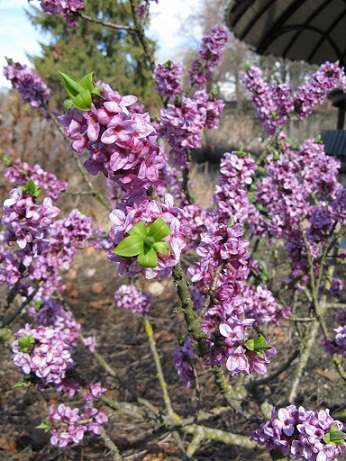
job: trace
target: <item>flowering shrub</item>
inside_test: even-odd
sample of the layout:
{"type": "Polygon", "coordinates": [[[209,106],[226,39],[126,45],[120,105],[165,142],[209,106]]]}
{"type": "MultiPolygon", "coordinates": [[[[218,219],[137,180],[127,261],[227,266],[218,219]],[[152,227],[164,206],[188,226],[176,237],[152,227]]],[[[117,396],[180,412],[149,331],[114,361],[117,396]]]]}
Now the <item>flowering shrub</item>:
{"type": "MultiPolygon", "coordinates": [[[[185,459],[191,459],[202,440],[219,440],[248,448],[263,446],[298,459],[323,461],[335,459],[345,445],[342,423],[331,416],[328,409],[310,410],[295,406],[296,390],[320,328],[324,337],[323,344],[344,384],[346,380],[340,357],[345,355],[345,311],[340,311],[332,337],[327,319],[328,303],[341,293],[343,282],[331,269],[330,258],[343,259],[338,247],[345,232],[345,189],[338,181],[339,162],[327,156],[319,139],[308,139],[299,147],[294,146],[284,133],[284,125],[291,117],[306,118],[334,87],[345,88],[344,72],[337,64],[324,63],[306,84],[293,91],[287,83],[266,84],[258,67],[245,69],[243,81],[252,93],[258,117],[269,138],[270,150],[258,160],[242,150],[225,153],[221,162],[219,179],[209,207],[204,209],[193,202],[189,181],[190,150],[201,146],[204,131],[217,128],[224,103],[205,88],[216,66],[220,64],[229,33],[217,25],[206,35],[188,72],[189,94],[183,91],[183,66],[169,61],[153,70],[154,78],[163,103],[158,120],[152,121],[134,95],[121,95],[104,82],[94,82],[93,72],[78,80],[64,73],[60,74],[69,98],[65,102],[65,113],[57,118],[77,157],[87,151],[84,169],[91,175],[102,174],[107,182],[108,200],[85,180],[91,194],[107,207],[111,227],[108,235],[77,209],[57,220],[60,209],[52,204],[68,186],[52,174],[18,160],[6,163],[4,175],[15,187],[4,202],[0,254],[0,281],[8,291],[2,322],[5,330],[22,312],[31,319],[15,333],[11,346],[14,364],[24,373],[24,381],[17,386],[37,386],[42,392],[51,387],[66,399],[74,397],[75,407],[62,403],[50,406],[48,415],[39,427],[50,433],[51,444],[60,447],[80,442],[86,433],[101,435],[117,461],[123,458],[103,426],[116,415],[95,407],[101,404],[142,419],[173,432],[185,459]],[[122,283],[113,295],[116,305],[140,316],[148,339],[163,397],[164,408],[156,408],[131,389],[135,402],[132,407],[109,397],[101,382],[87,382],[75,369],[74,350],[80,342],[112,377],[118,376],[98,351],[103,348],[95,336],[83,337],[81,324],[75,319],[64,299],[65,288],[61,272],[69,270],[76,252],[88,245],[107,254],[110,270],[134,283],[122,283]],[[155,298],[136,287],[146,287],[148,280],[161,280],[173,278],[180,304],[172,314],[184,319],[185,328],[172,357],[183,386],[198,389],[198,375],[211,372],[221,397],[229,404],[184,418],[174,412],[152,326],[155,298]],[[265,395],[260,396],[257,387],[271,383],[291,367],[299,355],[301,362],[292,375],[292,389],[288,398],[290,405],[276,410],[265,395]],[[200,424],[202,420],[218,415],[226,409],[235,411],[244,421],[260,423],[250,437],[200,424]],[[259,250],[263,242],[284,252],[290,267],[288,273],[274,286],[259,250]],[[292,341],[291,357],[282,358],[283,352],[275,333],[282,323],[291,320],[298,324],[299,346],[292,341]],[[194,435],[191,441],[180,439],[180,432],[194,435]],[[261,398],[272,408],[270,419],[261,398]],[[251,415],[244,409],[252,397],[251,415]],[[15,302],[20,305],[12,315],[11,309],[15,302]]],[[[49,94],[44,84],[30,71],[10,61],[4,73],[25,100],[48,111],[49,94]]],[[[62,14],[68,25],[75,28],[83,5],[80,1],[41,1],[42,10],[53,15],[62,14]]],[[[132,8],[141,41],[144,35],[136,16],[146,14],[149,1],[132,8]]]]}

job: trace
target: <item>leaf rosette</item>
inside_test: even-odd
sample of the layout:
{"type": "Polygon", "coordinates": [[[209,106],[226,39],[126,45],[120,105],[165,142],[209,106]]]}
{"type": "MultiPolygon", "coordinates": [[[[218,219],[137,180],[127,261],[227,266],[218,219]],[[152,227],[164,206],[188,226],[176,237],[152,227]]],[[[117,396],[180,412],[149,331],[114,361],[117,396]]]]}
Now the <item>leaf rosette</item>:
{"type": "Polygon", "coordinates": [[[171,248],[169,243],[163,239],[168,236],[171,232],[169,225],[160,217],[148,225],[141,221],[137,222],[128,232],[129,235],[122,240],[113,251],[116,255],[128,258],[137,257],[138,264],[143,267],[153,268],[157,266],[158,262],[158,254],[169,256],[171,252],[171,248]]]}

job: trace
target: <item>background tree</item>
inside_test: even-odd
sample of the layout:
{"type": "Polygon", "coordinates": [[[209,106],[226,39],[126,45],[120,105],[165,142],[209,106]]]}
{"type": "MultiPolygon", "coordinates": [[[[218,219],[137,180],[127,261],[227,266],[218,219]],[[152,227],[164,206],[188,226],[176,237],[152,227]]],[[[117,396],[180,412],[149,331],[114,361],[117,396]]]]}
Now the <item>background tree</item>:
{"type": "MultiPolygon", "coordinates": [[[[59,107],[64,98],[63,90],[58,73],[61,70],[77,78],[84,75],[93,70],[96,78],[107,82],[123,94],[136,94],[142,102],[151,107],[159,101],[157,95],[153,90],[153,80],[137,35],[133,31],[124,29],[115,30],[82,20],[76,29],[67,27],[62,17],[52,16],[46,14],[40,9],[31,6],[27,13],[33,25],[49,37],[48,44],[40,43],[42,54],[29,56],[38,73],[52,90],[54,106],[59,107]]],[[[110,2],[106,0],[88,0],[84,2],[85,8],[81,11],[88,16],[133,28],[133,24],[129,2],[110,2]]],[[[155,52],[156,45],[154,41],[149,40],[148,45],[151,55],[155,52]]]]}

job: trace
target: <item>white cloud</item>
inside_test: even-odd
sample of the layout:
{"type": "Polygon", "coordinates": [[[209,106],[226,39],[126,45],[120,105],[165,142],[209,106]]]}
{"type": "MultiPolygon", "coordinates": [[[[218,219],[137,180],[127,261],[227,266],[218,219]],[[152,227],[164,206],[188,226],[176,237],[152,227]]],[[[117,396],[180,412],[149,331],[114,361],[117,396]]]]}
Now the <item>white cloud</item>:
{"type": "MultiPolygon", "coordinates": [[[[180,33],[183,21],[196,9],[201,2],[201,0],[191,0],[187,1],[183,0],[159,0],[158,4],[152,2],[150,8],[151,18],[149,32],[149,36],[157,42],[159,50],[157,56],[158,62],[164,62],[169,59],[173,59],[177,51],[188,44],[189,39],[183,34],[180,33]]],[[[198,30],[195,34],[199,34],[198,30]]]]}

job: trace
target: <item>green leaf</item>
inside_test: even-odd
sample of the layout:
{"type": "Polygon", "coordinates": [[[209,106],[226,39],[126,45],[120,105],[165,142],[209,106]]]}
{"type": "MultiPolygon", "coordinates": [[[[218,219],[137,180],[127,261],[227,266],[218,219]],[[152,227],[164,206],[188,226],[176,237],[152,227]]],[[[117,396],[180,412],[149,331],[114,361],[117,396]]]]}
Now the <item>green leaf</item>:
{"type": "Polygon", "coordinates": [[[139,235],[130,235],[124,239],[118,244],[114,250],[114,253],[118,255],[118,256],[129,257],[137,256],[144,251],[144,245],[143,238],[139,235]]]}
{"type": "Polygon", "coordinates": [[[83,110],[81,111],[86,111],[90,110],[92,104],[92,100],[90,91],[88,90],[84,90],[71,99],[72,104],[78,109],[83,110]]]}
{"type": "Polygon", "coordinates": [[[71,99],[66,99],[63,104],[65,110],[68,111],[73,105],[71,99]]]}
{"type": "Polygon", "coordinates": [[[336,444],[343,444],[346,436],[346,434],[341,431],[338,430],[337,426],[333,425],[329,433],[325,434],[324,438],[323,436],[323,441],[327,444],[333,443],[336,444]]]}
{"type": "Polygon", "coordinates": [[[257,352],[261,352],[264,350],[271,349],[272,347],[271,345],[266,343],[266,340],[264,336],[260,334],[259,334],[257,338],[254,341],[254,351],[257,352]]]}
{"type": "Polygon", "coordinates": [[[252,339],[250,339],[246,341],[244,345],[245,345],[245,347],[249,350],[254,351],[254,345],[255,341],[252,339]]]}
{"type": "Polygon", "coordinates": [[[91,92],[91,94],[96,96],[100,96],[103,91],[103,88],[99,86],[95,87],[94,87],[91,92]]]}
{"type": "Polygon", "coordinates": [[[228,222],[227,225],[228,228],[230,228],[234,226],[235,222],[234,217],[231,217],[228,222]]]}
{"type": "Polygon", "coordinates": [[[71,98],[73,98],[85,90],[81,84],[77,82],[77,80],[70,76],[64,73],[60,72],[59,73],[59,74],[62,80],[65,89],[68,94],[71,98]]]}
{"type": "Polygon", "coordinates": [[[159,217],[150,225],[147,234],[148,237],[153,237],[156,242],[160,241],[171,233],[171,230],[169,226],[165,222],[162,218],[159,217]]]}
{"type": "Polygon", "coordinates": [[[129,235],[140,235],[144,238],[147,234],[147,228],[144,222],[140,221],[139,221],[128,231],[129,235]]]}
{"type": "Polygon", "coordinates": [[[93,73],[95,72],[90,72],[90,73],[86,75],[80,80],[80,84],[84,89],[89,91],[92,92],[94,88],[93,79],[93,73]]]}
{"type": "Polygon", "coordinates": [[[47,418],[39,425],[35,427],[38,429],[42,429],[46,431],[50,429],[50,427],[51,427],[48,419],[47,418]]]}
{"type": "Polygon", "coordinates": [[[165,241],[161,241],[159,242],[155,242],[153,245],[153,249],[158,253],[160,253],[166,256],[169,256],[171,252],[171,247],[169,243],[165,241]]]}
{"type": "Polygon", "coordinates": [[[219,91],[217,87],[213,87],[210,92],[210,95],[213,97],[218,95],[219,91]]]}
{"type": "Polygon", "coordinates": [[[16,383],[13,387],[14,388],[29,388],[31,384],[29,381],[20,381],[16,383]]]}
{"type": "Polygon", "coordinates": [[[18,345],[24,353],[25,353],[29,352],[30,346],[35,343],[35,339],[30,335],[23,334],[19,339],[18,341],[18,345]]]}
{"type": "Polygon", "coordinates": [[[26,184],[23,188],[24,193],[29,194],[33,197],[36,198],[40,195],[40,187],[35,185],[34,181],[31,179],[29,180],[28,180],[26,184]]]}
{"type": "Polygon", "coordinates": [[[158,260],[157,254],[153,248],[150,248],[148,251],[140,253],[137,258],[137,260],[138,264],[144,267],[149,267],[153,268],[157,266],[158,260]]]}

